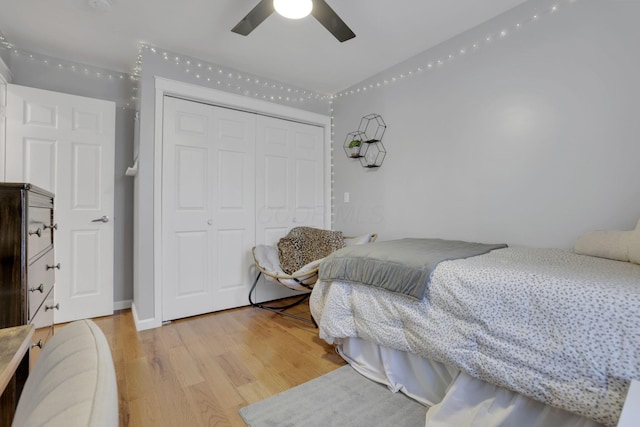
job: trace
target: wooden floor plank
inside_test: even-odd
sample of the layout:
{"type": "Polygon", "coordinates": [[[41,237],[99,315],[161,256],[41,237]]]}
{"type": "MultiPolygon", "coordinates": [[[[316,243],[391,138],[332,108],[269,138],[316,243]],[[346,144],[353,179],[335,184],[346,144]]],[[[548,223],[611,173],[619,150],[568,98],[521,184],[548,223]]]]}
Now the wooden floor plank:
{"type": "MultiPolygon", "coordinates": [[[[345,364],[330,345],[319,338],[313,325],[255,308],[246,307],[174,321],[156,329],[137,332],[130,310],[122,310],[111,316],[93,320],[103,330],[111,348],[117,378],[120,408],[120,423],[121,427],[172,426],[245,426],[238,413],[239,409],[334,370],[345,364]]],[[[296,314],[309,318],[309,306],[305,303],[295,308],[296,314]]]]}

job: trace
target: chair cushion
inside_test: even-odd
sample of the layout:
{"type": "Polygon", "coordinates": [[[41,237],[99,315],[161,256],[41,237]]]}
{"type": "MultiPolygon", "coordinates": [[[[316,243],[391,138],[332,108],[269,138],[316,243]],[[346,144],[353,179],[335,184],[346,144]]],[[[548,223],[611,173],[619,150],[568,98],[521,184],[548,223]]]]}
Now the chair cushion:
{"type": "Polygon", "coordinates": [[[12,427],[31,426],[64,427],[71,426],[119,426],[117,386],[114,367],[108,342],[100,329],[90,319],[71,323],[60,330],[46,344],[27,380],[17,407],[12,427]]]}

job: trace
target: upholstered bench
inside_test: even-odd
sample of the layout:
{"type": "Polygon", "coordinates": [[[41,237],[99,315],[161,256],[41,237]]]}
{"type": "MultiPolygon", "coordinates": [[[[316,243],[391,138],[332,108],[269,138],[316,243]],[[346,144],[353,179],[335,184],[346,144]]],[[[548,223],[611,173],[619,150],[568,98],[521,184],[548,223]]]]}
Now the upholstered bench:
{"type": "Polygon", "coordinates": [[[119,426],[117,385],[112,357],[108,343],[102,331],[90,320],[81,320],[65,326],[53,336],[45,346],[27,380],[19,401],[12,427],[57,426],[119,426]]]}

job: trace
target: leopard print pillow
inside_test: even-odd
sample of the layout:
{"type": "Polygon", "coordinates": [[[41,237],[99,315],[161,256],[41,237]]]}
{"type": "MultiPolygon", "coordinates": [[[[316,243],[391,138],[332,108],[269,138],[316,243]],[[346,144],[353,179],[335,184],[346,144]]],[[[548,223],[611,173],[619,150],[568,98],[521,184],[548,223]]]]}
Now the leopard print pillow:
{"type": "Polygon", "coordinates": [[[280,263],[283,271],[288,274],[292,274],[310,262],[323,258],[335,251],[345,246],[342,232],[336,231],[325,230],[309,227],[294,227],[286,236],[279,240],[278,245],[280,263]]]}

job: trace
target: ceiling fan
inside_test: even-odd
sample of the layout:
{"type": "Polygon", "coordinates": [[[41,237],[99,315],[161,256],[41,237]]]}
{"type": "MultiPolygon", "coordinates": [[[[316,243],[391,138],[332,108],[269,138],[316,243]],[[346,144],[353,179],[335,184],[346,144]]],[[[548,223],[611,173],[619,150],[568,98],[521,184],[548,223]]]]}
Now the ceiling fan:
{"type": "MultiPolygon", "coordinates": [[[[306,16],[310,13],[319,22],[341,42],[354,38],[355,34],[353,32],[327,3],[323,0],[305,0],[308,6],[312,6],[308,10],[304,11],[302,16],[296,16],[299,18],[306,16]]],[[[230,31],[246,36],[251,32],[276,10],[281,14],[288,17],[281,10],[278,3],[282,3],[282,0],[262,0],[230,31]]],[[[289,0],[293,2],[301,3],[301,0],[289,0]]]]}

